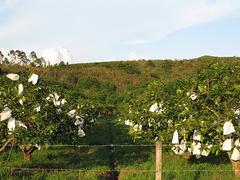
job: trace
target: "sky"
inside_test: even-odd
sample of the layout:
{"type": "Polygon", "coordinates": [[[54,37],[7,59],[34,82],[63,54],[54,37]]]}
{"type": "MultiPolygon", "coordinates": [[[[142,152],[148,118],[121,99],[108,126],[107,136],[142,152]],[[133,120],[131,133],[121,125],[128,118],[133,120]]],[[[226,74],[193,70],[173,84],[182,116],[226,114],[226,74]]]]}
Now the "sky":
{"type": "Polygon", "coordinates": [[[45,55],[50,49],[63,49],[68,51],[71,55],[70,63],[80,63],[102,61],[125,60],[148,59],[185,59],[197,57],[205,55],[226,56],[240,56],[240,0],[0,0],[0,50],[4,51],[8,51],[12,49],[18,49],[27,52],[34,50],[41,56],[45,55]]]}

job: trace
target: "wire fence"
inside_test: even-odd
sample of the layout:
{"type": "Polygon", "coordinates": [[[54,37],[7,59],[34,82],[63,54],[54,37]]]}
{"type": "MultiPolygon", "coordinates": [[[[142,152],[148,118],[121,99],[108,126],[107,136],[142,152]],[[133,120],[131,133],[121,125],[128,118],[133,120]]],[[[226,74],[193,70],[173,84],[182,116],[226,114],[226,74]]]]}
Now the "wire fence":
{"type": "MultiPolygon", "coordinates": [[[[16,145],[8,145],[8,148],[6,152],[0,154],[1,166],[9,170],[14,174],[25,172],[68,172],[79,173],[90,172],[100,174],[98,173],[106,172],[112,174],[120,173],[135,174],[137,173],[150,174],[154,175],[156,173],[155,166],[155,144],[97,144],[89,145],[85,144],[75,145],[58,144],[54,145],[41,145],[41,150],[33,153],[31,162],[26,164],[22,161],[19,162],[19,159],[22,159],[22,153],[16,145]]],[[[172,144],[163,144],[163,165],[162,174],[168,174],[198,173],[222,173],[231,174],[232,172],[231,166],[229,166],[230,162],[226,155],[222,155],[215,158],[213,156],[205,160],[200,160],[202,164],[197,161],[199,160],[192,160],[188,165],[185,159],[181,158],[183,156],[174,156],[173,152],[169,151],[171,147],[176,147],[172,144]],[[209,163],[209,166],[203,167],[203,163],[209,163]],[[174,164],[175,164],[179,167],[175,168],[174,164]]]]}

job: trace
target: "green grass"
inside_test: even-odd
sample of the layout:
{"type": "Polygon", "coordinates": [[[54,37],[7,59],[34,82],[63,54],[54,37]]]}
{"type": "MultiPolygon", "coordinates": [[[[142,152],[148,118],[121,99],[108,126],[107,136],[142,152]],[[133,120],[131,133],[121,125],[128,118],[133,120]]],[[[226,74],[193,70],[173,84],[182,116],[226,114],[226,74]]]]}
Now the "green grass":
{"type": "MultiPolygon", "coordinates": [[[[33,153],[31,162],[24,162],[21,151],[17,148],[14,147],[10,157],[9,154],[10,148],[5,152],[0,154],[0,159],[1,163],[0,168],[0,179],[40,179],[54,180],[61,179],[84,179],[88,180],[105,179],[110,176],[109,170],[114,170],[121,180],[146,180],[155,179],[155,146],[139,147],[140,146],[134,147],[128,146],[120,147],[115,147],[43,147],[40,151],[36,151],[33,153]],[[30,171],[26,168],[34,168],[36,171],[30,171]],[[40,171],[39,169],[49,169],[49,171],[40,171]],[[27,169],[18,170],[12,168],[25,168],[27,169]],[[54,169],[61,169],[61,171],[54,171],[54,169]],[[91,171],[79,171],[81,170],[93,170],[91,171]]],[[[234,179],[231,164],[226,155],[222,154],[218,156],[211,156],[208,158],[202,158],[197,160],[193,158],[188,160],[168,152],[164,151],[163,158],[163,180],[218,180],[229,180],[234,179]]],[[[111,123],[111,119],[100,119],[97,123],[88,133],[88,136],[79,143],[84,144],[131,144],[133,142],[130,136],[126,134],[127,130],[123,127],[114,123],[111,123]]]]}

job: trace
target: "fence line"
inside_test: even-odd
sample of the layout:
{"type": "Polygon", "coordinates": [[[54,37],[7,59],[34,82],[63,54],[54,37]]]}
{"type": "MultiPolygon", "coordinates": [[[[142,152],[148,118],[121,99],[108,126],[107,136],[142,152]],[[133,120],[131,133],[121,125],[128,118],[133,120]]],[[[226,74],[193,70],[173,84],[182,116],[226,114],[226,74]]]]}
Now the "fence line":
{"type": "MultiPolygon", "coordinates": [[[[65,172],[69,171],[74,172],[110,172],[108,173],[115,172],[138,173],[156,173],[156,170],[152,169],[117,169],[119,168],[113,169],[81,169],[61,168],[23,168],[19,167],[1,166],[4,168],[10,169],[11,171],[17,173],[19,170],[19,172],[23,171],[27,171],[34,172],[32,171],[52,172],[65,172]]],[[[57,145],[52,144],[48,145],[49,144],[43,144],[45,145],[40,145],[40,146],[48,148],[49,147],[78,147],[76,148],[85,147],[155,147],[155,144],[97,144],[93,145],[81,144],[80,145],[56,144],[57,145]]],[[[162,171],[163,173],[176,172],[234,172],[231,170],[220,170],[222,169],[217,170],[213,170],[209,169],[210,170],[204,169],[171,169],[173,170],[162,169],[161,173],[162,171]]],[[[13,147],[17,147],[19,145],[13,144],[7,146],[11,147],[10,152],[7,158],[7,161],[8,161],[12,152],[13,147]]],[[[166,147],[174,147],[177,145],[171,144],[164,144],[161,146],[166,147]]],[[[7,162],[3,164],[1,165],[7,165],[7,162]]],[[[234,170],[236,171],[240,171],[240,170],[234,170]]],[[[213,145],[216,146],[218,145],[213,145]]]]}

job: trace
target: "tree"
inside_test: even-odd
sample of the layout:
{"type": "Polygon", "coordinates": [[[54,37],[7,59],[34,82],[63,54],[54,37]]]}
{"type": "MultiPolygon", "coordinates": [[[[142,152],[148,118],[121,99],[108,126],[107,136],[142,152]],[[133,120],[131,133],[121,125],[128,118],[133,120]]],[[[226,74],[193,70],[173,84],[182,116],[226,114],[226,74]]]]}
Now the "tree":
{"type": "Polygon", "coordinates": [[[47,63],[43,57],[41,57],[39,58],[36,53],[35,51],[32,51],[29,56],[31,60],[31,64],[34,66],[40,67],[44,67],[48,64],[47,63]]]}
{"type": "Polygon", "coordinates": [[[209,68],[201,70],[199,73],[191,77],[188,83],[189,85],[184,88],[178,89],[179,93],[178,94],[181,98],[182,104],[186,104],[187,111],[185,115],[185,121],[179,121],[178,127],[175,128],[180,132],[179,136],[185,136],[188,142],[192,142],[191,144],[192,148],[191,153],[199,157],[202,155],[208,155],[210,151],[215,154],[217,154],[221,151],[227,151],[233,164],[234,171],[237,176],[239,176],[239,167],[240,153],[238,150],[239,145],[238,140],[240,134],[239,121],[239,116],[240,86],[239,81],[240,67],[238,62],[234,65],[226,65],[212,64],[209,68]],[[191,98],[186,98],[187,96],[191,98]]]}
{"type": "Polygon", "coordinates": [[[239,167],[240,153],[238,149],[240,146],[239,140],[240,130],[239,126],[240,104],[240,84],[239,82],[240,68],[239,62],[233,65],[224,65],[214,64],[189,77],[165,85],[160,82],[156,82],[149,85],[144,94],[126,101],[125,108],[123,117],[126,125],[130,125],[130,133],[139,138],[159,140],[162,143],[171,143],[175,146],[171,149],[177,154],[182,155],[187,152],[191,155],[195,155],[198,158],[209,155],[209,153],[217,154],[221,151],[227,151],[232,162],[235,174],[239,177],[239,167]]]}
{"type": "Polygon", "coordinates": [[[171,137],[174,130],[174,125],[178,120],[177,116],[177,112],[173,111],[174,103],[174,98],[170,91],[168,91],[168,86],[161,82],[154,82],[149,85],[144,93],[140,95],[136,95],[130,96],[130,98],[126,100],[126,104],[123,106],[122,113],[122,117],[126,125],[130,126],[129,130],[132,135],[137,139],[143,139],[149,141],[156,141],[156,157],[159,157],[156,160],[156,180],[161,180],[161,171],[162,161],[161,163],[162,155],[162,143],[168,143],[171,141],[171,137]],[[171,112],[175,112],[172,115],[171,112]]]}
{"type": "Polygon", "coordinates": [[[11,74],[0,76],[0,81],[1,85],[0,90],[1,93],[0,98],[0,140],[4,143],[0,151],[4,151],[6,147],[9,143],[13,143],[19,146],[23,153],[25,160],[30,160],[33,152],[38,149],[38,145],[48,143],[48,144],[65,143],[75,143],[79,142],[79,138],[86,136],[84,130],[87,125],[91,123],[95,116],[95,107],[86,103],[81,102],[81,103],[72,100],[70,95],[60,86],[54,86],[42,80],[38,82],[38,77],[36,74],[32,74],[29,79],[27,72],[20,75],[16,74],[11,74]],[[57,94],[61,92],[62,95],[57,94]]]}
{"type": "Polygon", "coordinates": [[[18,50],[11,50],[8,54],[8,59],[9,59],[11,64],[15,64],[26,65],[30,63],[30,61],[27,57],[25,52],[18,50]]]}

